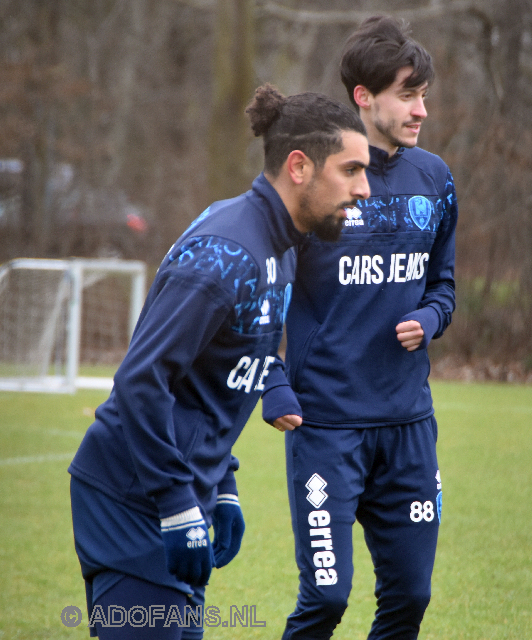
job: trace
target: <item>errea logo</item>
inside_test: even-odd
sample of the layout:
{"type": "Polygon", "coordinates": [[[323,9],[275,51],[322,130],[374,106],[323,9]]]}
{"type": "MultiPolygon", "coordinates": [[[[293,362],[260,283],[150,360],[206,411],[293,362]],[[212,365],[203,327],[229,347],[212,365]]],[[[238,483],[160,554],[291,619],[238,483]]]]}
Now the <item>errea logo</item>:
{"type": "Polygon", "coordinates": [[[310,491],[306,498],[315,508],[319,508],[325,501],[328,497],[328,494],[323,491],[324,487],[327,486],[327,482],[316,473],[307,481],[305,487],[310,491]]]}
{"type": "Polygon", "coordinates": [[[202,540],[206,535],[205,530],[200,527],[193,527],[187,532],[186,536],[191,540],[202,540]]]}
{"type": "Polygon", "coordinates": [[[262,314],[259,320],[259,324],[262,325],[271,323],[270,322],[270,318],[269,313],[270,309],[270,305],[269,300],[265,299],[262,304],[260,309],[262,314]]]}
{"type": "Polygon", "coordinates": [[[347,218],[345,222],[345,226],[364,226],[364,221],[361,219],[362,215],[362,211],[356,207],[350,208],[344,208],[347,215],[347,218]]]}
{"type": "Polygon", "coordinates": [[[193,527],[186,533],[186,537],[189,538],[189,542],[186,543],[188,548],[207,546],[206,533],[204,529],[200,527],[193,527]]]}

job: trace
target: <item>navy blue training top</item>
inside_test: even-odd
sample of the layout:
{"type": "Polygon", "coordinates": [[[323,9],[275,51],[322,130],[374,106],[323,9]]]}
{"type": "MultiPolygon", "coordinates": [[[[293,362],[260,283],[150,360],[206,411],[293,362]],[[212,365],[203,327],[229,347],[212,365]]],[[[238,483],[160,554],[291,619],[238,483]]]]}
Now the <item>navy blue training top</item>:
{"type": "Polygon", "coordinates": [[[262,174],[253,183],[251,190],[234,199],[213,203],[174,244],[162,262],[141,313],[127,353],[114,378],[114,387],[108,399],[99,407],[68,472],[132,508],[164,518],[199,504],[208,515],[216,500],[217,491],[237,493],[233,473],[239,464],[230,451],[259,399],[279,345],[294,276],[295,258],[289,248],[302,239],[277,192],[262,174]]]}
{"type": "Polygon", "coordinates": [[[370,146],[371,161],[367,173],[372,195],[349,211],[339,243],[324,242],[311,235],[298,249],[297,271],[287,323],[286,378],[279,359],[269,377],[264,402],[268,401],[271,422],[276,417],[296,412],[299,403],[305,423],[317,427],[356,428],[410,423],[432,415],[433,409],[428,377],[430,368],[426,347],[432,337],[440,337],[450,322],[455,305],[454,276],[454,241],[458,210],[453,180],[446,164],[437,156],[418,148],[401,149],[391,158],[382,150],[370,146]],[[426,334],[417,351],[409,352],[397,341],[395,326],[408,318],[419,321],[426,334]],[[296,397],[291,400],[287,384],[292,387],[296,397]]]}

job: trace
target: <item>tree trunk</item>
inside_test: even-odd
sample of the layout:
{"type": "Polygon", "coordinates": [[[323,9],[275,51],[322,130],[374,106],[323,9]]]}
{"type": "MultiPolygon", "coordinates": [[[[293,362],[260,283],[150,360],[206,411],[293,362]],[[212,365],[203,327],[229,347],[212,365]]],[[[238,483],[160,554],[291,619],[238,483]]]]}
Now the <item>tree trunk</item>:
{"type": "Polygon", "coordinates": [[[246,154],[250,139],[249,126],[244,111],[252,96],[253,88],[253,2],[249,0],[217,0],[216,12],[214,63],[213,103],[209,139],[209,183],[210,201],[235,196],[248,188],[250,177],[246,170],[246,154]]]}

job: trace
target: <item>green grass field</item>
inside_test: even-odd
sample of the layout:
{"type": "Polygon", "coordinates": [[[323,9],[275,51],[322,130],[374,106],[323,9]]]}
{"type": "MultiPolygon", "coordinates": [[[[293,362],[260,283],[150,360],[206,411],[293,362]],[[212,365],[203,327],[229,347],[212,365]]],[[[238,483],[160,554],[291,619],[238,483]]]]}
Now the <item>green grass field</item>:
{"type": "MultiPolygon", "coordinates": [[[[443,483],[444,506],[437,560],[433,580],[433,597],[419,637],[426,640],[532,640],[532,387],[490,384],[432,383],[439,426],[439,459],[443,483]]],[[[88,638],[84,591],[72,539],[68,491],[67,465],[105,392],[81,391],[74,396],[0,393],[0,636],[1,640],[88,638]],[[85,618],[80,626],[68,629],[60,621],[61,610],[68,605],[79,606],[85,618]]],[[[255,620],[267,626],[206,627],[206,640],[278,639],[295,602],[297,581],[284,478],[283,437],[261,421],[256,412],[234,449],[242,464],[238,474],[240,498],[248,526],[240,555],[228,567],[214,572],[208,592],[208,604],[219,608],[222,620],[229,619],[230,607],[256,606],[255,620]]],[[[348,612],[334,637],[345,640],[365,640],[374,610],[372,566],[358,524],[355,528],[355,579],[348,612]]]]}

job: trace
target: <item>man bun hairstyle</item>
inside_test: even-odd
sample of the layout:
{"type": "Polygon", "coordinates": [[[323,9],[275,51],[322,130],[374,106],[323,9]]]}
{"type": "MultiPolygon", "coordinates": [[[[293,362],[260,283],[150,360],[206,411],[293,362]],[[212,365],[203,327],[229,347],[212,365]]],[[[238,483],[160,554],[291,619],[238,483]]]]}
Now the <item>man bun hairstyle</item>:
{"type": "Polygon", "coordinates": [[[354,131],[366,136],[365,127],[359,115],[346,105],[331,99],[320,93],[306,92],[286,97],[270,84],[266,84],[256,89],[254,98],[245,110],[250,119],[252,131],[256,137],[263,137],[265,158],[264,171],[273,177],[277,177],[288,155],[294,150],[300,150],[311,159],[318,169],[322,168],[328,156],[343,150],[342,131],[354,131]]]}
{"type": "Polygon", "coordinates": [[[353,93],[356,86],[362,85],[375,95],[386,89],[394,82],[397,72],[402,68],[410,66],[414,69],[404,84],[404,88],[416,88],[426,83],[431,84],[434,79],[434,70],[431,56],[422,46],[410,37],[410,29],[407,22],[392,17],[376,15],[367,19],[360,26],[347,40],[344,47],[340,65],[341,79],[347,90],[349,99],[358,110],[353,93]]]}
{"type": "Polygon", "coordinates": [[[286,102],[286,98],[271,84],[268,83],[256,89],[254,99],[246,109],[246,112],[250,118],[252,131],[256,137],[264,136],[275,120],[279,118],[283,106],[286,102]]]}

